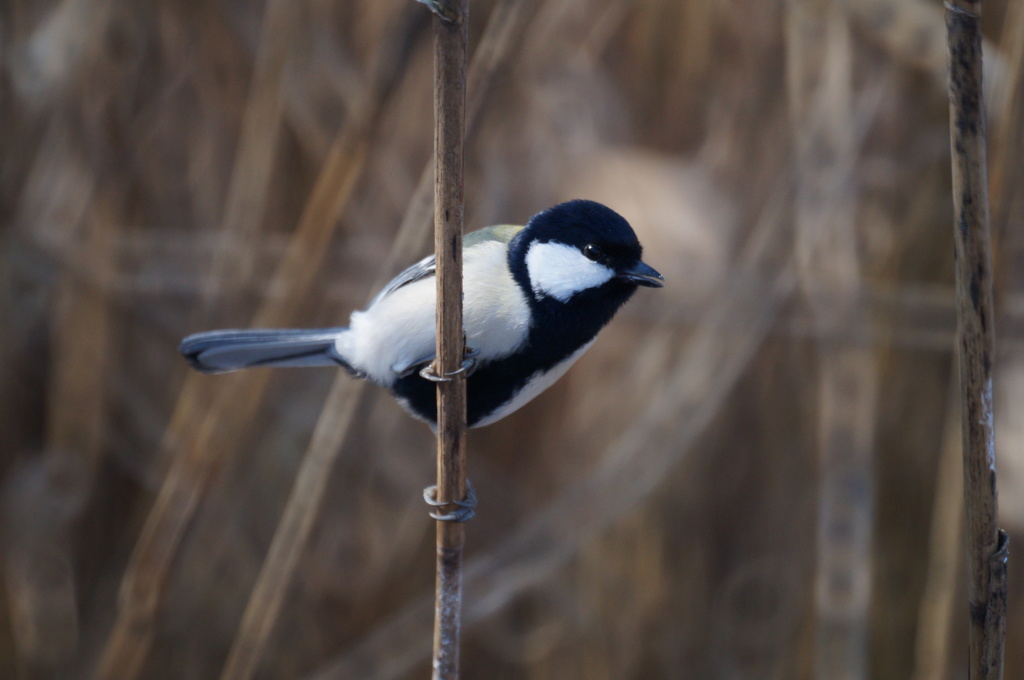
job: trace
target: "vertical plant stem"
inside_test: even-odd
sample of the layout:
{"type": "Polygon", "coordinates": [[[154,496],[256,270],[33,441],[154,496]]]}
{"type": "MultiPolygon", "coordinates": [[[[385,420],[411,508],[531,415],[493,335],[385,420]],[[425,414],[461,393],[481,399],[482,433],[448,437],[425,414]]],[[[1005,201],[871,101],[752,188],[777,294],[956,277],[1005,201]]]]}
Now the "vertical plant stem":
{"type": "MultiPolygon", "coordinates": [[[[286,592],[320,510],[327,487],[328,471],[332,469],[345,443],[353,416],[367,384],[363,381],[352,381],[348,375],[339,373],[324,404],[286,506],[249,601],[220,680],[247,680],[252,677],[281,610],[286,592]]],[[[523,3],[505,0],[493,12],[480,40],[479,51],[467,76],[468,83],[476,83],[474,99],[467,102],[467,128],[471,130],[482,109],[483,97],[492,75],[509,53],[511,33],[520,25],[523,3]]],[[[418,185],[398,233],[372,290],[378,290],[386,284],[397,264],[416,257],[425,237],[424,226],[429,220],[433,197],[430,190],[434,183],[434,166],[428,162],[418,185]]],[[[364,130],[358,137],[367,137],[364,130]]]]}
{"type": "MultiPolygon", "coordinates": [[[[434,26],[435,61],[434,92],[435,124],[435,249],[437,273],[437,355],[434,371],[441,376],[456,374],[462,364],[464,353],[462,314],[462,233],[464,209],[463,186],[463,158],[466,88],[468,0],[453,0],[435,9],[434,26]]],[[[444,680],[458,678],[463,548],[465,537],[464,526],[461,522],[437,521],[437,568],[433,668],[433,679],[444,680]]],[[[455,379],[437,382],[437,501],[448,502],[466,498],[466,384],[460,372],[455,379]]],[[[455,509],[450,504],[444,511],[455,509]]]]}
{"type": "Polygon", "coordinates": [[[958,320],[961,400],[970,630],[969,678],[996,680],[1003,678],[1003,651],[1005,638],[1007,539],[999,529],[993,424],[992,375],[994,340],[990,234],[988,208],[986,154],[986,132],[982,93],[982,43],[980,27],[981,0],[948,0],[946,18],[949,49],[950,130],[952,154],[952,185],[955,223],[954,234],[955,278],[958,320]]]}

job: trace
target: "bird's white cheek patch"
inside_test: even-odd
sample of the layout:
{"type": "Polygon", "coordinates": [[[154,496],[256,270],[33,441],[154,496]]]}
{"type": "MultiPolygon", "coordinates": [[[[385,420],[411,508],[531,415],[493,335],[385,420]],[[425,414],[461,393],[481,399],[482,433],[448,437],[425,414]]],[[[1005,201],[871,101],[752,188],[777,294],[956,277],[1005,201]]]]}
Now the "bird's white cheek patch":
{"type": "Polygon", "coordinates": [[[549,242],[531,244],[525,259],[528,272],[533,290],[537,297],[550,296],[564,302],[580,291],[599,286],[607,282],[615,275],[613,270],[599,263],[588,259],[577,248],[564,244],[549,242]]]}

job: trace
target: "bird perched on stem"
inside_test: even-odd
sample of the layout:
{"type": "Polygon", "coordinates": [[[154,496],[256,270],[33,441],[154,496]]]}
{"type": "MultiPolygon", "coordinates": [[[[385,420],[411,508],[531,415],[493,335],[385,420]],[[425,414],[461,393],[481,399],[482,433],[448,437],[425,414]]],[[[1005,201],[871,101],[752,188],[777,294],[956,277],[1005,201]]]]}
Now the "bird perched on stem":
{"type": "MultiPolygon", "coordinates": [[[[464,324],[467,349],[467,421],[470,428],[491,424],[520,408],[560,378],[591,345],[596,336],[639,286],[662,287],[664,277],[641,260],[642,247],[627,221],[611,209],[593,201],[572,200],[534,215],[525,227],[504,225],[485,228],[465,235],[463,252],[464,324]]],[[[434,426],[436,419],[436,390],[430,369],[435,353],[435,259],[431,255],[398,275],[363,310],[352,313],[349,326],[321,329],[216,330],[187,336],[179,349],[197,371],[216,373],[252,367],[342,366],[351,374],[387,388],[411,414],[434,426]]]]}

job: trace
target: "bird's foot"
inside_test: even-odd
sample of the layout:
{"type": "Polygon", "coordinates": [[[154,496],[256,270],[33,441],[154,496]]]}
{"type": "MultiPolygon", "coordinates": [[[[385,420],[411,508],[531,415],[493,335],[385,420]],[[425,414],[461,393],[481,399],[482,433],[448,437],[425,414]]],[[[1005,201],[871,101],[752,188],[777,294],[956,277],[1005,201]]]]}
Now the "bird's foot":
{"type": "Polygon", "coordinates": [[[443,376],[438,375],[435,369],[436,362],[432,362],[426,365],[419,371],[419,375],[423,378],[432,382],[447,382],[452,380],[461,374],[468,378],[476,369],[479,350],[467,346],[461,367],[455,371],[447,373],[443,376]]]}
{"type": "Polygon", "coordinates": [[[442,513],[435,511],[429,513],[432,518],[439,521],[464,522],[472,518],[475,514],[475,509],[477,505],[477,498],[473,488],[467,479],[466,497],[462,500],[456,500],[448,502],[441,502],[437,500],[437,486],[433,485],[425,488],[423,494],[425,502],[436,509],[450,504],[457,506],[455,510],[447,513],[442,513]]]}

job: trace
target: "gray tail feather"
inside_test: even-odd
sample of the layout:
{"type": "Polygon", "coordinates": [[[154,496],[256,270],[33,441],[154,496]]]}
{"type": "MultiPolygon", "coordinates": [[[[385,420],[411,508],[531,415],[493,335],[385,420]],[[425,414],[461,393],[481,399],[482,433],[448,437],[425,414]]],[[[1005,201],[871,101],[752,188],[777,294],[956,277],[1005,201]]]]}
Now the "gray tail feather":
{"type": "Polygon", "coordinates": [[[251,367],[291,367],[342,366],[351,371],[351,367],[335,352],[335,338],[347,328],[338,327],[323,329],[279,329],[219,330],[200,333],[188,336],[180,343],[179,350],[196,370],[206,373],[221,373],[251,367]]]}

